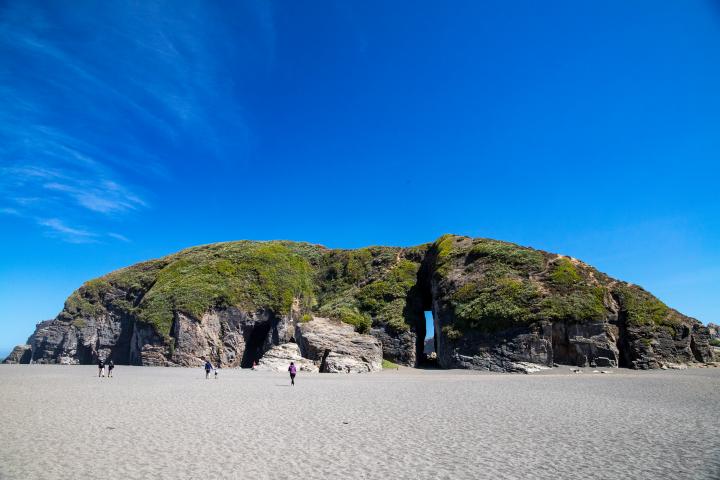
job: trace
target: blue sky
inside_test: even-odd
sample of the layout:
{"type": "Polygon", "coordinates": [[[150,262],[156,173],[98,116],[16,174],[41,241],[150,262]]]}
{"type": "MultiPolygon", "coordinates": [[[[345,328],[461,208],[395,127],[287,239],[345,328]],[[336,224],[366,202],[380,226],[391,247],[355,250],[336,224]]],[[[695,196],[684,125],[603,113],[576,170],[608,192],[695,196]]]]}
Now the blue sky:
{"type": "Polygon", "coordinates": [[[0,351],[25,340],[37,321],[54,317],[71,291],[88,279],[120,267],[198,244],[237,239],[293,239],[340,247],[420,244],[447,232],[496,238],[579,257],[609,274],[645,286],[670,305],[705,322],[720,321],[720,88],[720,2],[716,1],[314,2],[81,2],[39,2],[0,0],[0,273],[0,351]]]}

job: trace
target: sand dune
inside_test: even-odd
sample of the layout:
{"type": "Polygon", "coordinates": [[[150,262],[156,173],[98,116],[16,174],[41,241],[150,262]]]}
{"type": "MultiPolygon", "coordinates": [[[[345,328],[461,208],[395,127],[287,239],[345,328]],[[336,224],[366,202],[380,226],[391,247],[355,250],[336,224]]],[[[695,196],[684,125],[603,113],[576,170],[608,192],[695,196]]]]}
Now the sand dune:
{"type": "Polygon", "coordinates": [[[362,375],[300,374],[295,388],[282,373],[223,370],[217,380],[205,380],[203,370],[118,366],[115,379],[97,379],[94,366],[0,366],[2,444],[0,448],[0,479],[91,478],[103,479],[270,479],[373,478],[416,479],[531,478],[720,479],[720,438],[717,412],[720,405],[720,369],[644,372],[616,371],[611,375],[572,375],[565,368],[531,376],[449,371],[402,370],[362,375]]]}

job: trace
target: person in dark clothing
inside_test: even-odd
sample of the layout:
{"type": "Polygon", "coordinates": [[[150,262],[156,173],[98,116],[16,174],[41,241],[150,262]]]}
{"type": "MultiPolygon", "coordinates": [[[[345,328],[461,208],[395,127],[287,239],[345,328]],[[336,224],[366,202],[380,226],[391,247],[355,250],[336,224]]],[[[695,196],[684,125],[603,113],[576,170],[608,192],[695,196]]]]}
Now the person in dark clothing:
{"type": "Polygon", "coordinates": [[[212,365],[209,360],[206,360],[205,365],[206,379],[209,379],[209,376],[212,369],[212,365]]]}
{"type": "Polygon", "coordinates": [[[98,373],[98,377],[104,377],[104,366],[105,368],[104,361],[101,359],[103,358],[98,357],[98,369],[99,369],[98,373]]]}
{"type": "Polygon", "coordinates": [[[111,359],[108,364],[108,378],[112,378],[114,366],[114,363],[112,359],[111,359]]]}
{"type": "Polygon", "coordinates": [[[293,362],[291,362],[289,367],[288,370],[290,374],[291,381],[291,385],[294,386],[294,380],[296,375],[297,369],[293,362]]]}

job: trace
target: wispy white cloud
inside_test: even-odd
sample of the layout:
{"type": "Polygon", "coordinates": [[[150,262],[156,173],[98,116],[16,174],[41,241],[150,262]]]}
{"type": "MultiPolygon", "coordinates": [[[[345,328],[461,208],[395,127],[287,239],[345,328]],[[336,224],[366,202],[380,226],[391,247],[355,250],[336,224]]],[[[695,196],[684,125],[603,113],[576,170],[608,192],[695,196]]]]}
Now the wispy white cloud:
{"type": "Polygon", "coordinates": [[[56,209],[58,205],[80,207],[99,214],[110,215],[127,213],[147,206],[146,202],[135,193],[115,181],[104,178],[104,170],[84,171],[76,176],[48,168],[43,168],[33,165],[17,167],[0,168],[0,193],[5,193],[6,200],[13,203],[15,208],[31,214],[41,214],[50,204],[56,209]],[[34,193],[33,197],[21,196],[27,193],[34,193]]]}
{"type": "Polygon", "coordinates": [[[129,243],[130,241],[130,239],[129,239],[123,235],[111,232],[111,233],[106,234],[110,237],[123,242],[129,243]]]}
{"type": "Polygon", "coordinates": [[[59,234],[63,228],[78,231],[64,234],[70,239],[92,238],[89,231],[67,226],[80,224],[95,225],[96,221],[120,223],[128,216],[142,214],[152,202],[148,199],[153,183],[169,181],[175,157],[198,158],[204,162],[235,163],[249,136],[238,95],[242,80],[236,73],[253,72],[260,63],[272,62],[275,46],[275,31],[271,4],[259,0],[236,6],[230,16],[224,7],[205,2],[188,1],[180,3],[160,0],[146,2],[89,4],[77,9],[53,9],[34,2],[16,2],[0,5],[0,96],[4,102],[0,114],[0,198],[19,215],[59,234]]]}
{"type": "Polygon", "coordinates": [[[46,227],[53,234],[58,236],[64,240],[73,243],[91,243],[97,241],[97,234],[84,229],[70,227],[60,220],[55,218],[45,219],[37,221],[41,226],[46,227]]]}
{"type": "Polygon", "coordinates": [[[21,216],[21,214],[17,209],[8,207],[2,207],[4,208],[0,208],[0,214],[16,216],[21,216]]]}
{"type": "Polygon", "coordinates": [[[107,214],[117,212],[124,212],[146,206],[145,202],[135,195],[127,191],[122,187],[114,182],[105,180],[101,180],[98,185],[83,181],[76,181],[74,185],[70,185],[56,182],[52,182],[43,184],[43,188],[47,190],[63,193],[74,199],[81,206],[95,212],[107,214]]]}

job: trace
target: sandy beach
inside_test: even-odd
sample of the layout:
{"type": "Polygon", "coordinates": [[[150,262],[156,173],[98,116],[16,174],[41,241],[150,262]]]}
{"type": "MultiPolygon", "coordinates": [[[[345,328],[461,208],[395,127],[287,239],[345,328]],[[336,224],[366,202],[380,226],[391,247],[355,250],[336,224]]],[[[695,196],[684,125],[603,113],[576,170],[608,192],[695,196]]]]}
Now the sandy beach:
{"type": "Polygon", "coordinates": [[[611,374],[572,374],[564,367],[537,375],[481,374],[475,372],[404,370],[362,375],[300,374],[294,389],[284,374],[223,369],[217,379],[206,380],[201,369],[133,367],[117,366],[114,379],[98,378],[94,366],[0,366],[2,445],[0,449],[0,479],[46,479],[69,478],[130,479],[161,478],[173,479],[376,478],[411,479],[535,478],[720,479],[720,436],[717,412],[720,405],[720,369],[644,372],[616,370],[611,374]]]}

